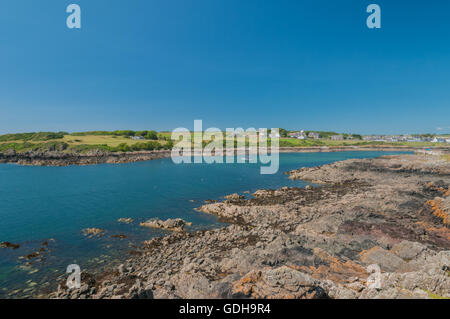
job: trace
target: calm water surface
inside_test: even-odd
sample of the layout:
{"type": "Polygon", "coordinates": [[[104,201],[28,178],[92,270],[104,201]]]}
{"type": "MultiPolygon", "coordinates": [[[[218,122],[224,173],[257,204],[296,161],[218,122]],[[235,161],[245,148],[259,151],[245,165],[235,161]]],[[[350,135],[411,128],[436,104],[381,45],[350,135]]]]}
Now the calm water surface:
{"type": "Polygon", "coordinates": [[[192,230],[222,226],[215,217],[195,211],[206,199],[220,199],[226,194],[287,186],[305,187],[306,182],[289,180],[284,172],[302,167],[315,166],[351,158],[367,158],[397,153],[356,151],[331,153],[280,153],[280,171],[273,175],[260,175],[259,164],[190,164],[176,165],[169,159],[123,164],[108,164],[89,166],[51,167],[27,167],[0,163],[0,242],[6,241],[21,244],[19,249],[0,249],[0,297],[25,297],[35,295],[37,290],[42,291],[54,289],[56,276],[63,275],[68,264],[78,263],[82,269],[98,270],[127,258],[136,245],[147,239],[168,233],[140,227],[139,222],[155,217],[163,219],[180,217],[193,223],[192,230]],[[95,239],[89,239],[82,235],[81,230],[90,227],[105,228],[105,236],[95,239]],[[133,224],[121,224],[116,221],[122,217],[134,218],[133,224]],[[28,259],[22,257],[42,249],[38,257],[28,259]],[[111,235],[125,234],[126,239],[115,239],[111,235]]]}

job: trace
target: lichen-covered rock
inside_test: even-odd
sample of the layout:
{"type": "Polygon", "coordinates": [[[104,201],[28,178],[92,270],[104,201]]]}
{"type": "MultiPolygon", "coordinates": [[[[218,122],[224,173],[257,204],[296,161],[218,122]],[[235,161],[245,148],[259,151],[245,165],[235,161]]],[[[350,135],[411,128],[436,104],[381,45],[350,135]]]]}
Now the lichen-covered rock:
{"type": "Polygon", "coordinates": [[[411,260],[415,258],[425,250],[426,250],[426,246],[417,242],[413,242],[405,240],[400,243],[393,246],[390,252],[407,261],[411,260]]]}
{"type": "Polygon", "coordinates": [[[312,278],[308,275],[285,266],[277,268],[259,271],[252,271],[236,282],[233,286],[233,297],[241,298],[243,297],[247,298],[282,299],[316,299],[327,298],[327,294],[325,293],[324,289],[320,287],[320,282],[312,278]]]}
{"type": "Polygon", "coordinates": [[[361,252],[361,259],[366,265],[375,264],[379,265],[382,271],[387,271],[392,272],[404,267],[406,263],[402,259],[388,251],[380,247],[376,246],[367,251],[361,252]]]}

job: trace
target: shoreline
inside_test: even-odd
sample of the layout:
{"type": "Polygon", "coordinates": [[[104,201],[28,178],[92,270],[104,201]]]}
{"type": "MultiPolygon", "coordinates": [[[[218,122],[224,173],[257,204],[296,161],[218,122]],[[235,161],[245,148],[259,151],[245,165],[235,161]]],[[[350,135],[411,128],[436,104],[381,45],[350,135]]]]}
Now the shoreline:
{"type": "MultiPolygon", "coordinates": [[[[82,165],[115,164],[136,162],[167,158],[171,157],[171,150],[140,151],[119,153],[107,152],[98,150],[92,151],[85,154],[77,153],[69,153],[57,151],[39,152],[30,151],[22,153],[18,153],[13,151],[0,152],[0,164],[11,163],[26,166],[61,166],[82,165]]],[[[402,147],[398,146],[386,147],[387,146],[377,147],[372,146],[368,147],[354,146],[325,147],[321,146],[319,147],[279,147],[279,153],[302,153],[325,152],[365,151],[388,151],[423,152],[428,148],[418,147],[402,147]]],[[[431,150],[439,152],[449,152],[449,148],[440,148],[430,148],[431,150]]],[[[233,152],[237,153],[236,148],[233,152]]]]}
{"type": "Polygon", "coordinates": [[[68,153],[55,151],[43,152],[27,152],[23,153],[9,152],[0,153],[0,164],[11,163],[26,166],[66,166],[77,165],[81,166],[85,165],[112,164],[127,163],[152,160],[170,157],[170,150],[156,150],[154,151],[140,151],[134,152],[118,153],[99,151],[92,151],[85,154],[77,153],[68,153]]]}
{"type": "Polygon", "coordinates": [[[373,159],[352,159],[316,167],[303,168],[289,172],[290,178],[311,181],[324,185],[320,187],[294,188],[283,187],[277,190],[258,190],[250,200],[231,195],[222,202],[204,204],[199,210],[216,216],[232,225],[223,228],[192,233],[178,232],[144,242],[137,255],[130,258],[116,270],[97,275],[85,274],[81,288],[68,291],[62,283],[50,297],[55,298],[296,298],[427,298],[431,296],[450,297],[450,165],[439,158],[415,154],[407,155],[384,156],[373,159]],[[377,263],[381,268],[382,289],[367,288],[368,276],[366,266],[377,263]]]}

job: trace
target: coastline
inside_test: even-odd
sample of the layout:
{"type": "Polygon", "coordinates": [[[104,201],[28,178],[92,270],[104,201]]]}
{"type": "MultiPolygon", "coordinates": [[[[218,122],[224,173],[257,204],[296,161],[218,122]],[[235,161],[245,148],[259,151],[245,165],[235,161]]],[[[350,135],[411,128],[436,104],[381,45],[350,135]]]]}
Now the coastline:
{"type": "Polygon", "coordinates": [[[104,274],[84,274],[81,288],[68,291],[62,283],[50,297],[55,298],[334,298],[412,298],[450,297],[450,165],[440,158],[417,155],[382,156],[378,158],[346,160],[318,167],[303,168],[289,172],[290,178],[306,180],[324,185],[320,187],[294,188],[283,187],[277,190],[257,190],[249,200],[233,195],[222,202],[204,204],[199,210],[216,216],[232,225],[218,229],[193,233],[179,232],[144,242],[137,255],[129,259],[117,269],[104,274]],[[382,288],[370,290],[367,286],[369,278],[367,266],[377,263],[381,268],[382,288]]]}
{"type": "MultiPolygon", "coordinates": [[[[127,163],[152,160],[156,159],[167,158],[171,156],[171,150],[138,151],[134,152],[107,152],[99,150],[96,150],[85,153],[71,153],[60,151],[49,151],[45,152],[31,151],[21,153],[13,151],[0,152],[0,164],[5,163],[12,163],[27,166],[59,166],[82,165],[111,164],[127,163]]],[[[417,152],[423,152],[427,148],[419,147],[384,146],[380,147],[373,146],[367,147],[358,146],[332,147],[279,147],[279,153],[300,153],[323,152],[365,151],[394,151],[417,152]]],[[[433,151],[449,151],[449,148],[443,148],[432,148],[433,151]]]]}
{"type": "Polygon", "coordinates": [[[85,153],[69,153],[56,151],[40,152],[33,152],[33,151],[21,153],[9,152],[0,153],[0,163],[12,163],[27,166],[59,166],[82,165],[111,164],[126,163],[144,161],[170,157],[170,150],[141,151],[120,153],[106,152],[98,150],[85,153]]]}

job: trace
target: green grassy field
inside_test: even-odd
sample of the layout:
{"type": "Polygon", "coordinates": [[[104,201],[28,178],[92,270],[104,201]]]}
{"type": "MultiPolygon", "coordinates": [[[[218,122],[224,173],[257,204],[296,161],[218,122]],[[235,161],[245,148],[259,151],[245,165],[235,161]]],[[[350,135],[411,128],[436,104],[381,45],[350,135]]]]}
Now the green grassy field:
{"type": "Polygon", "coordinates": [[[32,150],[37,151],[45,151],[49,150],[56,151],[64,151],[87,152],[91,150],[97,149],[114,152],[119,151],[129,151],[150,150],[167,148],[171,147],[169,142],[165,139],[153,140],[133,140],[130,136],[110,135],[76,135],[68,134],[52,135],[48,138],[42,137],[40,134],[38,139],[28,135],[24,136],[16,134],[7,136],[2,140],[0,135],[0,151],[6,151],[12,149],[18,152],[24,152],[32,150]],[[15,137],[26,137],[22,139],[18,139],[15,137]]]}
{"type": "MultiPolygon", "coordinates": [[[[112,135],[104,136],[91,135],[83,136],[76,136],[66,135],[62,138],[57,139],[53,139],[50,141],[59,142],[64,142],[73,145],[96,145],[105,144],[109,146],[117,146],[122,143],[125,143],[129,145],[136,143],[137,142],[127,137],[117,136],[110,136],[112,135]]],[[[0,144],[19,143],[23,143],[23,140],[10,140],[12,141],[0,142],[0,144]]],[[[35,144],[42,143],[42,141],[35,141],[31,140],[26,142],[35,144]]]]}
{"type": "MultiPolygon", "coordinates": [[[[0,151],[11,149],[18,151],[37,150],[63,150],[83,152],[95,149],[102,149],[106,151],[126,151],[147,150],[165,148],[171,148],[171,132],[159,132],[157,135],[158,140],[134,140],[130,137],[137,132],[127,131],[103,132],[97,132],[73,133],[72,134],[60,132],[56,133],[47,132],[0,135],[0,151]]],[[[446,147],[450,149],[450,144],[446,143],[416,142],[370,142],[359,140],[346,140],[338,141],[327,139],[307,139],[303,140],[292,138],[280,138],[279,147],[331,147],[354,146],[368,147],[373,146],[385,146],[389,147],[396,146],[431,148],[438,147],[446,147]]],[[[194,138],[202,134],[200,133],[191,133],[192,143],[194,138]]],[[[205,141],[204,144],[210,143],[205,141]]]]}
{"type": "MultiPolygon", "coordinates": [[[[57,139],[53,141],[61,141],[67,143],[71,145],[100,145],[104,144],[113,147],[115,147],[123,143],[128,145],[132,145],[140,141],[134,140],[128,137],[121,136],[103,135],[94,135],[78,136],[66,135],[61,139],[57,139]]],[[[159,141],[161,143],[165,145],[166,141],[159,141]]]]}

